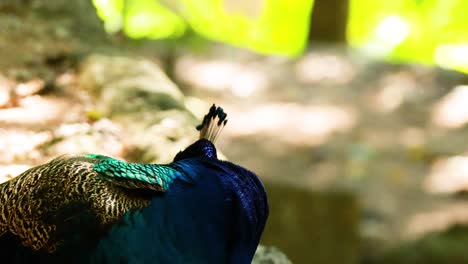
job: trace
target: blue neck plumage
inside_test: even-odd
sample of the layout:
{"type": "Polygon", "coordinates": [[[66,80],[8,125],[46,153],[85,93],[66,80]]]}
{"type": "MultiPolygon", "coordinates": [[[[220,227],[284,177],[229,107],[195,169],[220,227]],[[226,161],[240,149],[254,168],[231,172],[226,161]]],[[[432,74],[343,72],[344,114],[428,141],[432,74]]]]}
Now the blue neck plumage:
{"type": "Polygon", "coordinates": [[[200,139],[188,147],[183,151],[181,151],[175,156],[173,161],[176,162],[184,159],[203,158],[208,158],[217,159],[217,152],[215,147],[213,143],[210,141],[206,139],[200,139]]]}
{"type": "Polygon", "coordinates": [[[174,181],[165,193],[154,197],[149,207],[127,215],[122,223],[112,229],[108,237],[100,243],[97,257],[97,261],[120,262],[124,259],[129,262],[146,263],[250,263],[256,249],[268,215],[268,207],[264,187],[255,174],[230,162],[221,161],[216,158],[216,150],[211,142],[201,139],[176,156],[170,166],[183,173],[190,181],[174,181]]]}

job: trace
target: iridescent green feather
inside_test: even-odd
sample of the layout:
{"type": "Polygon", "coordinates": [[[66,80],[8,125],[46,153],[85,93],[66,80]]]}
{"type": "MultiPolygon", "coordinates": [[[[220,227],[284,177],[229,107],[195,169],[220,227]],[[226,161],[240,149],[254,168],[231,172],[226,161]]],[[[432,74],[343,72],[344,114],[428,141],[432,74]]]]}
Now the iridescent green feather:
{"type": "Polygon", "coordinates": [[[164,191],[168,189],[173,180],[178,178],[187,181],[186,177],[183,172],[177,170],[169,165],[149,164],[127,163],[123,161],[101,155],[93,154],[89,154],[85,157],[101,160],[93,166],[93,170],[97,172],[106,180],[118,185],[128,188],[148,188],[159,191],[164,191]]]}

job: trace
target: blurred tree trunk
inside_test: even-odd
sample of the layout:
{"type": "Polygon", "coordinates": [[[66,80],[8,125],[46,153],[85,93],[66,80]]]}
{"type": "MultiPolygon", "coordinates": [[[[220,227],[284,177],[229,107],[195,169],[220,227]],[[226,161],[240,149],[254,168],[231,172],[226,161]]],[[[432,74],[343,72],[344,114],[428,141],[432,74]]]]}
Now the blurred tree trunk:
{"type": "Polygon", "coordinates": [[[348,17],[349,4],[349,0],[315,0],[311,20],[311,25],[309,35],[309,41],[312,42],[316,41],[325,42],[337,42],[341,43],[346,41],[346,29],[348,17]]]}

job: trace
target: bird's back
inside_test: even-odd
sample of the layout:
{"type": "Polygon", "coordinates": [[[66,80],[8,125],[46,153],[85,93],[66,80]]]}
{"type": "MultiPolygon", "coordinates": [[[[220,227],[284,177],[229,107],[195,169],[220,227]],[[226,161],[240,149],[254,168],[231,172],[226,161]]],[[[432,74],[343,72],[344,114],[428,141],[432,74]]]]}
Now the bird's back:
{"type": "Polygon", "coordinates": [[[99,242],[98,251],[94,254],[96,263],[115,263],[123,261],[130,263],[206,263],[249,263],[256,249],[268,212],[268,207],[265,190],[254,174],[229,162],[212,159],[190,159],[175,163],[193,179],[191,183],[177,181],[163,195],[154,197],[148,207],[126,215],[121,223],[113,227],[108,236],[99,242]]]}

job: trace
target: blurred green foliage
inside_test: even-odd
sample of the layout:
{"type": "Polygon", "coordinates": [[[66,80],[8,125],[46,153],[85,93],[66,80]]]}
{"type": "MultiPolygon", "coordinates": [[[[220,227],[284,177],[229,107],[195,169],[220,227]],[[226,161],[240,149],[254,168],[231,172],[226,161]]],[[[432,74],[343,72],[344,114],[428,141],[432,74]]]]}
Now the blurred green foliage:
{"type": "Polygon", "coordinates": [[[410,61],[428,64],[436,63],[441,66],[468,72],[468,1],[464,0],[382,0],[378,1],[368,0],[351,0],[348,27],[348,41],[353,45],[361,48],[369,53],[396,61],[410,61]]]}
{"type": "Polygon", "coordinates": [[[306,45],[310,14],[313,4],[313,0],[260,0],[256,1],[242,0],[175,0],[171,1],[143,0],[93,0],[99,16],[105,23],[105,27],[108,32],[116,32],[121,30],[131,38],[150,38],[155,39],[180,37],[188,25],[197,33],[213,40],[250,48],[261,53],[275,53],[287,55],[296,55],[302,52],[306,45]]]}
{"type": "Polygon", "coordinates": [[[106,31],[114,33],[123,30],[125,34],[132,38],[151,38],[155,39],[177,37],[181,36],[184,32],[186,27],[184,20],[179,16],[157,1],[151,0],[137,0],[133,1],[123,0],[92,0],[99,16],[104,22],[106,31]]]}
{"type": "MultiPolygon", "coordinates": [[[[249,48],[261,53],[273,53],[287,55],[298,55],[303,51],[307,44],[313,0],[166,0],[92,0],[108,32],[122,31],[131,38],[176,38],[182,36],[189,26],[197,33],[210,39],[249,48]]],[[[350,0],[350,8],[348,26],[348,40],[351,45],[358,47],[372,55],[396,61],[409,61],[427,64],[433,64],[468,72],[468,0],[350,0]]]]}

